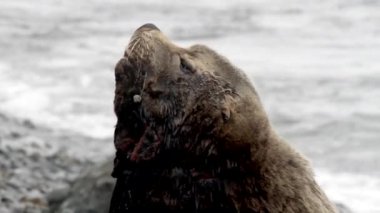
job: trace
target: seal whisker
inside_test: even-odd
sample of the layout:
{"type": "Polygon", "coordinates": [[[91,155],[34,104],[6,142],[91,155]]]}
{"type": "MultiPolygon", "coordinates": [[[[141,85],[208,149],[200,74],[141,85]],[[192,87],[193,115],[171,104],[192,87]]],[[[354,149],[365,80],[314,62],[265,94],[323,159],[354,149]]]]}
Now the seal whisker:
{"type": "Polygon", "coordinates": [[[135,50],[135,47],[140,43],[141,39],[142,38],[138,37],[137,38],[133,40],[131,44],[133,45],[130,47],[129,46],[130,52],[130,54],[133,55],[135,50]]]}

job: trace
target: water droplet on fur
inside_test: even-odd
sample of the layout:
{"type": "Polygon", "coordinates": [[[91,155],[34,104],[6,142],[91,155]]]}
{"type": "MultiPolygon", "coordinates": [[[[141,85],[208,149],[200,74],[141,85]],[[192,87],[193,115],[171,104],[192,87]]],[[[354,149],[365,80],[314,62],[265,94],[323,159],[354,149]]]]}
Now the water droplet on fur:
{"type": "Polygon", "coordinates": [[[141,96],[136,94],[136,95],[133,96],[133,100],[136,104],[137,103],[141,102],[141,96]]]}

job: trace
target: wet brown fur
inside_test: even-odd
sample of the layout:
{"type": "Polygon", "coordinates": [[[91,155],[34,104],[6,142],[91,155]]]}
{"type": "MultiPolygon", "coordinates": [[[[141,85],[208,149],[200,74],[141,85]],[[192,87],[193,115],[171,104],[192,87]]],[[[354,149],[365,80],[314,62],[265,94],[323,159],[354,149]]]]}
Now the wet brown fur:
{"type": "Polygon", "coordinates": [[[315,181],[308,162],[273,131],[256,91],[243,72],[232,65],[228,60],[206,46],[196,45],[186,49],[176,46],[158,30],[140,28],[134,34],[123,58],[118,63],[115,69],[116,85],[114,105],[118,121],[115,131],[115,144],[117,151],[113,175],[118,179],[113,198],[110,212],[145,212],[161,210],[167,212],[301,212],[335,212],[334,207],[315,181]],[[134,103],[131,98],[136,94],[141,95],[142,103],[134,103]]]}

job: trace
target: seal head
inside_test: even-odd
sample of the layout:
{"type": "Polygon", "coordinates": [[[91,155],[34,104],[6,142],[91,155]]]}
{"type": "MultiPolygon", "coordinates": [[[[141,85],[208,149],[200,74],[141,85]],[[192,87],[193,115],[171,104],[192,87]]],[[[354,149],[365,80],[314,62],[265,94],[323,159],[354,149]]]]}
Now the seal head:
{"type": "MultiPolygon", "coordinates": [[[[186,147],[195,146],[195,138],[202,134],[227,137],[236,129],[228,129],[234,126],[227,124],[244,117],[245,122],[239,121],[240,125],[251,125],[250,132],[257,132],[256,137],[264,138],[267,131],[268,122],[255,90],[242,72],[230,64],[227,60],[205,46],[197,45],[187,49],[179,47],[172,43],[158,28],[150,23],[139,28],[133,35],[123,58],[119,62],[116,67],[116,82],[115,111],[119,119],[125,119],[130,123],[137,119],[139,124],[148,129],[154,124],[155,133],[151,144],[144,144],[151,147],[153,152],[144,157],[133,155],[132,159],[138,160],[151,158],[164,148],[177,147],[186,147]],[[248,120],[254,116],[256,126],[252,126],[248,120]],[[135,119],[130,120],[127,113],[138,115],[135,119]],[[165,143],[165,147],[155,146],[159,143],[165,143]],[[172,138],[181,138],[181,141],[177,141],[172,138]],[[183,138],[192,138],[191,142],[183,138]],[[164,140],[170,135],[170,140],[164,140]],[[246,118],[243,114],[249,114],[246,118]]],[[[141,152],[135,148],[141,138],[129,137],[124,134],[121,138],[117,133],[115,143],[117,148],[125,149],[125,145],[132,143],[134,147],[133,153],[141,152]]],[[[128,134],[133,135],[132,132],[139,132],[139,137],[144,136],[145,131],[132,130],[128,134]]]]}

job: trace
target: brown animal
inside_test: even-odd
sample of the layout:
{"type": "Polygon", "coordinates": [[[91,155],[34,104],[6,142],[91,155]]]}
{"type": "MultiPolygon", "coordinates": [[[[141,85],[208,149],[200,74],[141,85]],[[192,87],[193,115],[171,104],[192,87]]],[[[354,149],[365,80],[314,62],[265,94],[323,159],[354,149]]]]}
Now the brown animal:
{"type": "Polygon", "coordinates": [[[315,181],[309,164],[302,156],[283,141],[273,130],[264,111],[258,95],[251,83],[242,71],[230,64],[228,60],[205,46],[196,45],[187,49],[176,46],[154,25],[146,24],[136,30],[132,37],[124,56],[115,67],[116,86],[114,105],[118,120],[115,130],[115,146],[117,150],[113,175],[117,180],[111,204],[110,212],[222,212],[258,213],[265,212],[277,213],[284,212],[305,213],[318,212],[324,213],[336,212],[332,204],[315,181]]]}

